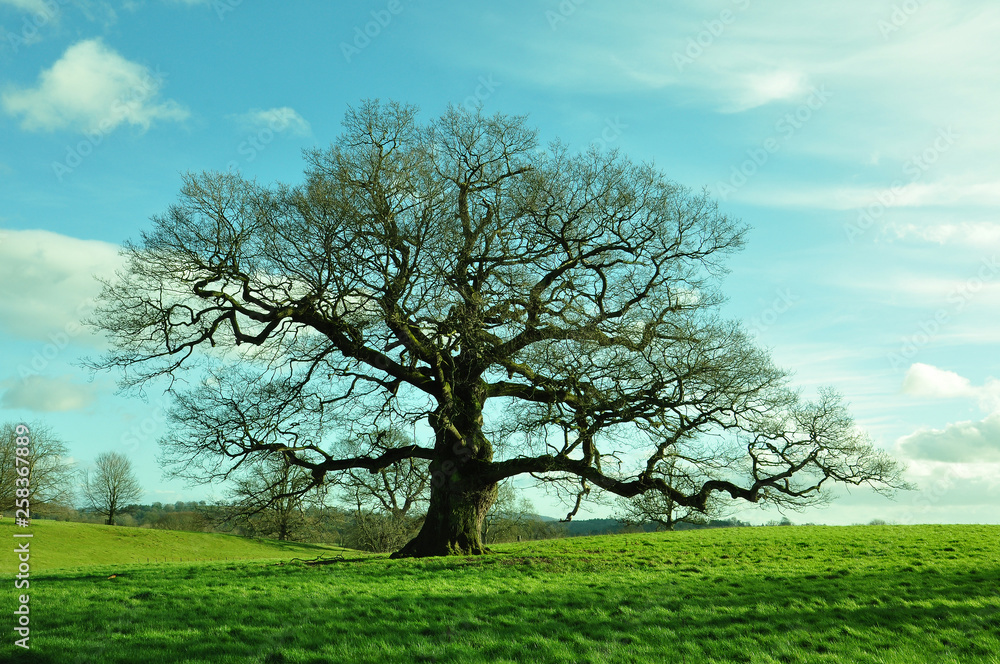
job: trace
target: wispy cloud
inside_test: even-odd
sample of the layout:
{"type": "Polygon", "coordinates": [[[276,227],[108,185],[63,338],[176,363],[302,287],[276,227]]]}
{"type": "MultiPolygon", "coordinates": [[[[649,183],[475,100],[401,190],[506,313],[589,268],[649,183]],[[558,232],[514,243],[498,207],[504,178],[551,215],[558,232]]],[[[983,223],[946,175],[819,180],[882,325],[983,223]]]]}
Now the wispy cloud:
{"type": "Polygon", "coordinates": [[[308,136],[311,132],[311,125],[291,107],[281,107],[262,110],[254,108],[244,113],[226,116],[237,123],[240,128],[246,131],[255,131],[268,130],[278,133],[288,132],[293,135],[308,136]]]}
{"type": "Polygon", "coordinates": [[[1000,205],[1000,181],[985,181],[977,180],[961,181],[953,177],[934,182],[888,183],[884,186],[805,185],[778,189],[756,188],[739,197],[742,201],[773,207],[837,210],[861,210],[878,204],[888,209],[957,206],[969,207],[974,206],[991,207],[1000,205]]]}
{"type": "Polygon", "coordinates": [[[53,377],[34,375],[19,379],[12,379],[5,381],[2,386],[7,388],[0,399],[0,407],[10,409],[22,409],[40,412],[61,412],[85,409],[96,401],[97,391],[94,384],[81,384],[73,382],[71,376],[53,377]]]}
{"type": "MultiPolygon", "coordinates": [[[[735,200],[768,206],[807,209],[852,210],[873,204],[884,190],[899,181],[890,208],[997,206],[1000,202],[1000,168],[994,156],[1000,151],[1000,134],[994,129],[1000,110],[1000,88],[989,85],[1000,65],[995,36],[1000,29],[1000,7],[993,3],[922,3],[902,21],[893,17],[894,4],[851,0],[830,5],[800,5],[717,0],[661,4],[619,3],[615,7],[581,4],[552,30],[540,11],[534,22],[526,14],[508,18],[498,33],[518,40],[523,57],[511,59],[498,74],[508,79],[572,93],[585,89],[588,95],[620,96],[640,92],[652,103],[701,108],[710,113],[786,113],[804,101],[813,87],[825,86],[836,95],[821,117],[782,149],[781,161],[802,160],[798,172],[784,173],[779,182],[761,180],[740,190],[735,200]],[[925,171],[912,166],[938,139],[938,131],[951,126],[959,139],[925,171]]],[[[472,67],[493,66],[488,54],[471,55],[472,67]]],[[[746,135],[748,146],[766,137],[746,135]]],[[[751,119],[743,127],[758,126],[751,119]]]]}
{"type": "Polygon", "coordinates": [[[982,222],[934,223],[926,224],[890,222],[883,226],[883,235],[895,240],[913,240],[940,245],[963,245],[980,249],[987,249],[991,247],[1000,247],[1000,219],[996,222],[982,222]]]}

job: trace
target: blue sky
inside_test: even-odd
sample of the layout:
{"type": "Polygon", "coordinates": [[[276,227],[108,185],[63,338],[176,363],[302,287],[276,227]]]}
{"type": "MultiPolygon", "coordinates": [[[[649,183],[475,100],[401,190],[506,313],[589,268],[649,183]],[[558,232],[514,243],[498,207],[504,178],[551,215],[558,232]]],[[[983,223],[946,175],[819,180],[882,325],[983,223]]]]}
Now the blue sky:
{"type": "MultiPolygon", "coordinates": [[[[999,9],[995,3],[847,0],[838,4],[737,0],[661,3],[578,0],[464,4],[401,0],[349,3],[252,3],[239,0],[0,0],[0,419],[49,422],[84,466],[102,451],[123,450],[134,459],[151,501],[210,498],[210,490],[161,480],[155,458],[165,402],[154,392],[145,401],[116,395],[113,375],[89,376],[76,365],[80,357],[101,352],[101,341],[76,324],[98,290],[92,275],[110,275],[118,265],[117,247],[176,199],[182,172],[233,168],[262,181],[297,182],[303,168],[301,149],[332,142],[348,105],[373,96],[415,103],[429,119],[452,104],[483,104],[487,111],[526,114],[545,139],[560,137],[576,150],[595,142],[655,163],[678,183],[711,190],[727,210],[753,227],[748,247],[731,262],[726,313],[744,320],[808,395],[823,384],[837,387],[876,442],[906,462],[919,490],[890,501],[858,490],[825,509],[790,515],[796,521],[852,523],[878,518],[902,522],[1000,522],[1000,263],[1000,154],[999,9]]],[[[774,516],[751,510],[741,516],[755,522],[774,516]]],[[[559,512],[547,498],[538,496],[540,511],[559,512]]]]}

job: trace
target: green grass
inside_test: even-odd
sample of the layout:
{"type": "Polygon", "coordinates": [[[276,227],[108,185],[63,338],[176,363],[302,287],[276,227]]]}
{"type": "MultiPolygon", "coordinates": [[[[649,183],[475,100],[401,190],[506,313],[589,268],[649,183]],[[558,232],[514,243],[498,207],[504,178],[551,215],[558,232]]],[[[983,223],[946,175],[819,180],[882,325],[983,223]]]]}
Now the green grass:
{"type": "MultiPolygon", "coordinates": [[[[1000,526],[780,527],[598,537],[502,545],[493,556],[392,561],[384,557],[348,553],[343,561],[321,566],[283,562],[104,564],[43,572],[31,576],[32,661],[59,663],[377,663],[407,662],[742,663],[1000,664],[1000,526]]],[[[32,546],[43,544],[40,527],[32,546]]]]}
{"type": "MultiPolygon", "coordinates": [[[[0,539],[11,543],[13,532],[31,532],[31,569],[35,571],[100,564],[111,565],[154,562],[179,562],[274,559],[300,557],[314,558],[320,555],[335,555],[346,551],[339,547],[311,544],[247,539],[229,535],[148,529],[40,520],[33,520],[30,529],[17,528],[11,519],[5,518],[0,523],[0,539]]],[[[16,566],[15,556],[0,556],[0,573],[8,578],[16,566]]]]}

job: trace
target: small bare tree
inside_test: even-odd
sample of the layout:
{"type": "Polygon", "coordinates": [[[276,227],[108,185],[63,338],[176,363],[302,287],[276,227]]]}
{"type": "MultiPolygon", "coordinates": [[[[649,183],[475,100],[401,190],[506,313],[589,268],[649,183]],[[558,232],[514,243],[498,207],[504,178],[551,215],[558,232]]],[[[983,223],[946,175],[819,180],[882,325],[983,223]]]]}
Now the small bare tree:
{"type": "MultiPolygon", "coordinates": [[[[407,458],[387,467],[372,471],[353,469],[344,474],[341,485],[350,503],[382,511],[394,517],[404,517],[417,505],[426,505],[429,497],[430,479],[427,461],[415,458],[407,458]]],[[[381,456],[411,445],[413,441],[397,428],[358,437],[354,441],[357,455],[381,456]]]]}
{"type": "Polygon", "coordinates": [[[512,540],[518,537],[529,535],[531,521],[535,520],[533,504],[527,498],[519,497],[517,491],[509,481],[498,483],[497,498],[485,516],[483,522],[483,541],[488,544],[512,540]]]}
{"type": "Polygon", "coordinates": [[[73,464],[67,460],[68,452],[64,443],[58,439],[50,427],[40,424],[29,425],[30,453],[27,459],[30,481],[16,483],[24,477],[19,475],[16,460],[16,424],[6,423],[0,426],[0,512],[14,510],[17,489],[27,484],[32,515],[70,509],[73,503],[75,476],[73,464]]]}
{"type": "Polygon", "coordinates": [[[105,452],[96,457],[94,472],[86,471],[83,481],[83,493],[87,506],[106,516],[106,525],[115,525],[115,517],[124,506],[141,498],[144,492],[133,470],[131,462],[124,454],[116,452],[105,452]]]}
{"type": "Polygon", "coordinates": [[[230,495],[231,501],[223,512],[223,521],[238,526],[245,534],[255,537],[275,538],[281,541],[302,539],[304,531],[312,524],[308,514],[309,507],[322,507],[326,486],[315,487],[308,472],[299,467],[290,465],[281,456],[274,456],[252,465],[244,475],[237,479],[230,495]]]}
{"type": "MultiPolygon", "coordinates": [[[[402,546],[411,538],[422,523],[422,517],[415,514],[416,508],[426,506],[430,491],[430,475],[427,461],[408,457],[387,467],[372,471],[354,469],[342,475],[341,486],[343,501],[353,509],[353,523],[348,534],[348,543],[357,547],[378,552],[392,551],[402,546]]],[[[355,438],[350,443],[358,455],[381,456],[413,444],[412,440],[396,427],[355,438]]]]}

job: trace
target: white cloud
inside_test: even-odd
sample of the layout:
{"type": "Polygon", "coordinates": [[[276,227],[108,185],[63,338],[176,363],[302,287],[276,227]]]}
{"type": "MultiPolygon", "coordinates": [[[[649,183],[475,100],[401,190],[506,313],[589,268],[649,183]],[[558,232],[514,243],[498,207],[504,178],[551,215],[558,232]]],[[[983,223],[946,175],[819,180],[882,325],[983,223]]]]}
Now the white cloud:
{"type": "Polygon", "coordinates": [[[311,125],[291,107],[281,107],[263,110],[259,109],[252,109],[245,113],[231,115],[227,117],[236,121],[243,130],[250,131],[258,131],[266,129],[279,133],[288,132],[294,135],[307,136],[311,133],[311,125]]]}
{"type": "Polygon", "coordinates": [[[150,71],[147,67],[127,60],[95,38],[72,44],[52,67],[41,72],[36,87],[8,90],[2,96],[2,105],[8,114],[21,117],[21,127],[27,130],[42,130],[71,129],[108,133],[124,123],[146,129],[155,121],[182,121],[189,116],[189,111],[173,100],[157,101],[164,82],[162,73],[150,71]]]}
{"type": "Polygon", "coordinates": [[[909,369],[904,378],[902,388],[904,393],[913,396],[943,399],[973,397],[979,392],[972,386],[970,381],[954,372],[943,370],[933,366],[921,363],[915,363],[909,369]]]}
{"type": "MultiPolygon", "coordinates": [[[[923,489],[933,494],[937,493],[941,497],[950,490],[959,490],[966,489],[978,480],[988,482],[993,490],[1000,489],[1000,463],[977,462],[967,463],[953,463],[924,459],[919,459],[907,464],[907,479],[916,483],[923,489]]],[[[963,503],[976,504],[975,491],[964,491],[963,503]]]]}
{"type": "Polygon", "coordinates": [[[41,230],[0,230],[0,281],[4,286],[0,299],[0,331],[24,338],[51,343],[54,335],[60,339],[65,335],[81,343],[99,345],[99,339],[80,327],[79,320],[91,311],[94,298],[101,289],[93,275],[110,277],[121,264],[118,245],[97,241],[83,240],[41,230]]]}
{"type": "Polygon", "coordinates": [[[909,369],[903,380],[903,392],[908,395],[927,398],[942,399],[964,398],[976,400],[983,411],[995,414],[1000,413],[1000,380],[990,378],[982,386],[975,386],[967,379],[954,372],[940,369],[923,363],[914,363],[909,369]]]}
{"type": "Polygon", "coordinates": [[[957,463],[981,463],[1000,462],[1000,411],[978,422],[966,421],[949,424],[943,429],[922,429],[899,440],[897,444],[899,450],[908,458],[957,463]]]}
{"type": "Polygon", "coordinates": [[[980,421],[964,421],[948,424],[943,429],[923,428],[897,441],[897,450],[903,455],[912,459],[961,464],[989,463],[1000,462],[1000,380],[990,379],[980,386],[975,386],[966,378],[956,373],[925,364],[917,363],[911,366],[903,380],[903,392],[912,396],[936,399],[966,398],[976,400],[982,410],[990,414],[980,421]]]}
{"type": "Polygon", "coordinates": [[[4,382],[5,391],[0,399],[0,407],[11,409],[23,409],[41,412],[57,412],[79,410],[91,405],[97,399],[95,385],[74,383],[70,376],[52,377],[33,375],[20,379],[11,379],[4,382]]]}

